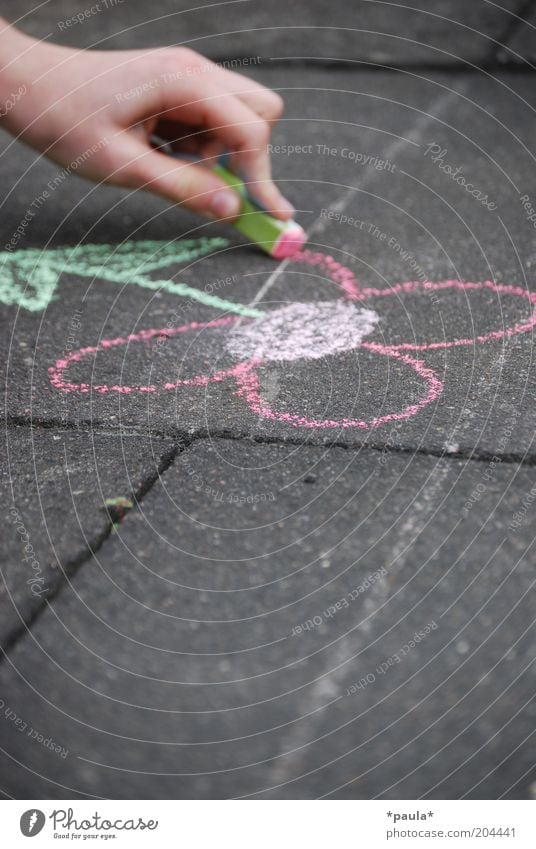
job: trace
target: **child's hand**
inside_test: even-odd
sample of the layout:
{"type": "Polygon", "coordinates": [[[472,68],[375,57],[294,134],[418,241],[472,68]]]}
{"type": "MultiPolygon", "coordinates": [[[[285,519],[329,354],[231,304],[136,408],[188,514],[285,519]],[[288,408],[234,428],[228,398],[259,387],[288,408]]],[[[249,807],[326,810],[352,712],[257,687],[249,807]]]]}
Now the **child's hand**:
{"type": "Polygon", "coordinates": [[[58,163],[96,181],[105,181],[128,187],[145,188],[204,215],[217,218],[234,217],[240,209],[237,194],[206,167],[170,157],[154,149],[151,144],[153,134],[171,142],[176,151],[199,155],[209,166],[224,149],[232,152],[231,168],[249,183],[249,192],[278,218],[288,219],[294,211],[272,182],[267,147],[272,127],[282,112],[282,100],[276,93],[185,48],[132,51],[78,51],[36,41],[0,21],[0,103],[6,104],[15,91],[26,91],[8,110],[0,109],[0,115],[8,129],[58,163]]]}

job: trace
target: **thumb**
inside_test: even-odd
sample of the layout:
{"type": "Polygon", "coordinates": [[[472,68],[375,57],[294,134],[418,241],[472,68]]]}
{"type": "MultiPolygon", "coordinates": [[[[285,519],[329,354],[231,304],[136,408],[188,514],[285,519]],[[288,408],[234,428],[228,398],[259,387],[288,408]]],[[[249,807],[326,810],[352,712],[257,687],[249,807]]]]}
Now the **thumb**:
{"type": "Polygon", "coordinates": [[[121,161],[115,163],[117,170],[110,180],[124,186],[146,189],[174,203],[183,205],[193,211],[211,218],[223,219],[236,217],[240,211],[241,201],[239,195],[207,167],[160,153],[141,141],[134,138],[127,140],[124,135],[118,145],[121,161]]]}

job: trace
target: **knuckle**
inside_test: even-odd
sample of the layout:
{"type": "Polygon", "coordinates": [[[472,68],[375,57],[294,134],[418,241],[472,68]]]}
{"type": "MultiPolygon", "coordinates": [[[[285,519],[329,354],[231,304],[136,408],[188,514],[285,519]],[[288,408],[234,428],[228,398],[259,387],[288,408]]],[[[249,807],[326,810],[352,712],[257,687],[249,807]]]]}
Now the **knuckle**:
{"type": "Polygon", "coordinates": [[[153,51],[148,55],[143,54],[138,59],[138,67],[151,77],[157,78],[177,67],[177,52],[175,48],[165,48],[159,48],[153,51]]]}
{"type": "Polygon", "coordinates": [[[176,68],[177,63],[186,65],[192,67],[197,67],[204,61],[202,56],[199,53],[188,47],[178,47],[171,51],[173,54],[175,66],[176,68]]]}
{"type": "Polygon", "coordinates": [[[122,168],[130,168],[133,163],[127,161],[125,162],[117,145],[104,146],[98,153],[98,162],[100,169],[105,177],[108,179],[112,177],[122,168]]]}
{"type": "Polygon", "coordinates": [[[269,91],[266,99],[268,116],[272,119],[277,119],[283,114],[284,108],[284,102],[282,97],[277,92],[269,91]]]}
{"type": "Polygon", "coordinates": [[[268,143],[270,136],[270,127],[266,121],[260,119],[253,122],[246,128],[248,132],[249,138],[254,143],[259,146],[264,146],[268,143]]]}
{"type": "Polygon", "coordinates": [[[172,81],[184,78],[186,69],[193,71],[200,65],[201,56],[190,48],[182,47],[176,48],[167,48],[157,52],[155,68],[159,71],[156,76],[172,81]]]}
{"type": "Polygon", "coordinates": [[[133,160],[125,163],[115,168],[110,168],[110,173],[116,176],[130,186],[145,187],[151,183],[152,175],[146,165],[142,160],[133,160]]]}

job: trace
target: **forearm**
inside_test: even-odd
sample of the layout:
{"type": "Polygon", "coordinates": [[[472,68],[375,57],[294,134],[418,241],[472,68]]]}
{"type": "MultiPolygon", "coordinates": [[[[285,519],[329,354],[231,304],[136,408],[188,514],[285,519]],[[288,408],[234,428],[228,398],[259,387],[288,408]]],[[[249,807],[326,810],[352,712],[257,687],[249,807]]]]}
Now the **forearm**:
{"type": "Polygon", "coordinates": [[[282,98],[259,84],[224,69],[186,48],[167,48],[136,51],[116,51],[76,50],[29,37],[0,17],[0,125],[55,162],[69,169],[75,161],[77,174],[131,188],[144,188],[213,218],[236,217],[241,206],[238,194],[210,168],[187,159],[192,152],[203,162],[211,163],[224,149],[232,154],[232,169],[246,176],[260,204],[285,221],[294,211],[271,180],[267,143],[273,126],[282,111],[282,98]],[[185,159],[171,160],[153,148],[153,134],[172,142],[185,159]],[[185,73],[196,67],[200,73],[185,73]]]}
{"type": "Polygon", "coordinates": [[[54,158],[50,143],[54,135],[59,135],[54,126],[57,121],[54,116],[60,91],[54,88],[54,71],[59,68],[65,80],[69,78],[69,70],[61,68],[65,59],[77,52],[30,37],[0,18],[0,125],[30,145],[54,158]]]}

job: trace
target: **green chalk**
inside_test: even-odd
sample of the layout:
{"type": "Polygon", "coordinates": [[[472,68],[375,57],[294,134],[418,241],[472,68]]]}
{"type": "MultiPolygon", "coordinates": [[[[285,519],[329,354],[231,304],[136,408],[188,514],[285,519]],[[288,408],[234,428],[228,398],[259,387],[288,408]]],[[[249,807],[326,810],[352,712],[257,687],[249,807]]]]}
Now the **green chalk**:
{"type": "Polygon", "coordinates": [[[294,221],[283,221],[275,218],[262,210],[250,199],[245,185],[239,177],[219,164],[211,169],[240,195],[242,203],[239,216],[232,222],[233,226],[251,241],[256,244],[271,256],[277,259],[282,259],[290,257],[301,249],[306,240],[306,234],[299,224],[294,221]]]}

